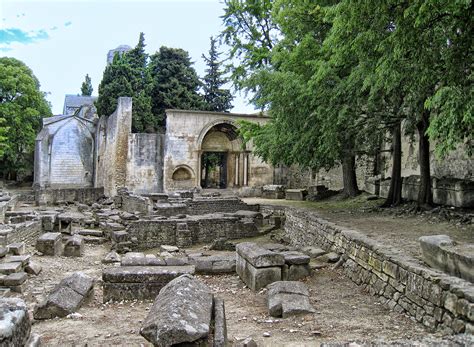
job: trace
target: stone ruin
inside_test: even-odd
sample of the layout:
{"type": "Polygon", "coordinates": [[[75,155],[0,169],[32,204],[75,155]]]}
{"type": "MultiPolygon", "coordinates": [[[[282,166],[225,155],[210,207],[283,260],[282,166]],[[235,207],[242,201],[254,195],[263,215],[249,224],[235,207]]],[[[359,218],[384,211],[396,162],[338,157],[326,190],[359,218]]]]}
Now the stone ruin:
{"type": "MultiPolygon", "coordinates": [[[[32,318],[38,321],[61,317],[73,317],[96,291],[102,291],[103,303],[141,300],[154,300],[147,318],[141,323],[140,334],[151,343],[166,345],[185,343],[224,346],[228,343],[224,302],[200,280],[200,276],[237,274],[247,288],[266,295],[266,311],[270,316],[283,319],[297,315],[309,315],[316,312],[310,301],[312,294],[304,281],[311,274],[310,259],[316,258],[343,268],[344,273],[357,283],[364,283],[372,294],[385,296],[394,308],[410,315],[417,302],[427,305],[421,323],[445,329],[470,332],[472,328],[472,304],[468,287],[462,284],[462,289],[436,297],[435,292],[424,293],[424,281],[419,293],[412,276],[420,277],[421,269],[402,270],[404,265],[391,255],[383,255],[377,247],[354,231],[345,230],[300,211],[267,206],[249,205],[233,196],[208,196],[189,191],[170,193],[132,194],[122,187],[113,198],[101,197],[94,202],[32,207],[17,197],[9,196],[10,207],[3,212],[4,223],[0,225],[0,279],[3,297],[0,302],[4,310],[24,310],[21,302],[11,304],[6,297],[23,293],[28,280],[43,270],[31,258],[40,257],[86,257],[84,245],[91,244],[106,248],[110,251],[102,261],[105,266],[99,279],[80,272],[67,275],[45,294],[44,300],[32,308],[32,318]],[[277,228],[291,245],[237,241],[267,234],[277,228]],[[454,315],[452,322],[430,321],[431,304],[435,315],[438,309],[445,316],[454,315]],[[222,252],[215,255],[204,254],[188,248],[203,244],[222,252]],[[401,277],[402,271],[407,271],[406,285],[401,277]]],[[[429,265],[449,272],[450,264],[455,263],[453,274],[472,281],[472,256],[461,257],[458,249],[468,249],[454,244],[443,236],[432,239],[422,239],[421,244],[429,265]]],[[[12,334],[0,337],[14,341],[39,341],[37,336],[30,336],[29,319],[10,320],[12,334]]],[[[425,277],[426,286],[436,291],[436,284],[425,277]]]]}

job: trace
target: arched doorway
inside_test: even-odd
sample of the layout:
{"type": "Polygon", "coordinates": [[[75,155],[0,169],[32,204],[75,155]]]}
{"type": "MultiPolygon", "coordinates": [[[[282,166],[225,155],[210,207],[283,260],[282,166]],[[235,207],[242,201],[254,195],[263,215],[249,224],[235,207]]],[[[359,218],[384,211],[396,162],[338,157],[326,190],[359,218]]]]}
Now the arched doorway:
{"type": "Polygon", "coordinates": [[[237,127],[229,121],[220,121],[210,125],[202,138],[200,149],[200,184],[203,189],[223,189],[238,186],[241,184],[242,169],[243,165],[241,164],[242,158],[243,146],[241,138],[238,136],[237,127]]]}

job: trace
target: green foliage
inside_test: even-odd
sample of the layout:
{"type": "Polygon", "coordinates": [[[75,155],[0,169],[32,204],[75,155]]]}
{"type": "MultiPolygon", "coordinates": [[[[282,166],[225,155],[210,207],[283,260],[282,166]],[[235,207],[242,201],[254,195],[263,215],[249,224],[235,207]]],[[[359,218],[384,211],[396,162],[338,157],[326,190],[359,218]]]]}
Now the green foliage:
{"type": "Polygon", "coordinates": [[[154,132],[159,128],[159,123],[153,115],[151,111],[151,99],[150,95],[151,87],[151,83],[147,64],[148,56],[145,52],[144,34],[140,33],[139,41],[136,47],[122,55],[116,54],[111,64],[107,66],[104,72],[102,80],[99,86],[99,97],[96,103],[97,110],[100,115],[110,115],[115,111],[118,97],[131,96],[133,101],[132,116],[132,132],[154,132]]]}
{"type": "Polygon", "coordinates": [[[255,79],[253,73],[270,64],[272,49],[277,41],[278,29],[271,17],[271,13],[274,1],[270,0],[224,0],[225,12],[222,17],[224,26],[221,37],[225,43],[231,47],[229,54],[234,63],[228,67],[231,73],[231,78],[236,88],[254,92],[258,94],[259,90],[259,84],[255,79]]]}
{"type": "Polygon", "coordinates": [[[39,82],[30,69],[22,62],[14,58],[2,57],[0,61],[0,171],[4,176],[9,175],[13,177],[17,175],[22,175],[32,169],[34,147],[36,134],[41,129],[41,118],[51,116],[50,104],[45,100],[45,94],[41,91],[39,82]]]}
{"type": "Polygon", "coordinates": [[[374,153],[384,134],[394,125],[406,119],[406,129],[425,129],[436,145],[437,153],[443,155],[463,142],[467,150],[472,149],[473,119],[472,63],[473,5],[471,1],[434,2],[420,1],[401,2],[396,0],[374,1],[341,0],[337,1],[296,1],[286,0],[264,1],[247,1],[225,0],[224,30],[221,37],[232,47],[230,58],[241,58],[233,68],[233,81],[237,87],[257,91],[254,102],[258,106],[268,105],[271,120],[266,126],[254,126],[243,122],[241,132],[247,140],[253,140],[257,148],[255,152],[271,163],[298,164],[312,168],[328,168],[340,162],[346,154],[374,153]],[[271,28],[277,35],[256,34],[270,32],[262,28],[271,28]]]}
{"type": "Polygon", "coordinates": [[[91,96],[93,91],[92,82],[91,84],[91,79],[88,74],[86,74],[85,79],[86,80],[82,83],[81,90],[82,96],[91,96]]]}
{"type": "Polygon", "coordinates": [[[151,61],[149,65],[149,70],[152,80],[152,87],[151,91],[152,103],[152,113],[162,127],[165,125],[165,109],[187,109],[196,110],[205,109],[205,104],[201,95],[197,92],[200,85],[199,79],[197,74],[193,67],[188,53],[182,49],[170,48],[162,46],[158,52],[151,56],[151,61]]]}
{"type": "Polygon", "coordinates": [[[220,68],[221,63],[219,60],[220,53],[217,52],[216,43],[216,39],[211,36],[210,41],[211,44],[209,52],[209,57],[202,55],[203,58],[207,66],[206,73],[203,79],[203,84],[204,100],[206,104],[206,109],[210,111],[224,112],[229,111],[232,107],[232,101],[233,97],[228,89],[222,89],[222,86],[227,83],[227,79],[223,77],[224,73],[220,68]]]}

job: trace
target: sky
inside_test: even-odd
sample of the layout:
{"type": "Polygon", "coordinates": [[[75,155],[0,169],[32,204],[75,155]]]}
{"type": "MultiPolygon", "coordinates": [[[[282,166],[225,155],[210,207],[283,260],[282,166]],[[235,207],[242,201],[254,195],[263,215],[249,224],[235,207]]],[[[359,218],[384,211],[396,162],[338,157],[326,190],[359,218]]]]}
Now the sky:
{"type": "MultiPolygon", "coordinates": [[[[162,46],[181,48],[188,51],[198,74],[203,77],[206,67],[201,56],[208,53],[210,44],[209,40],[210,36],[217,36],[222,29],[223,5],[220,0],[147,0],[136,1],[108,0],[48,0],[0,0],[0,56],[16,57],[30,67],[41,84],[41,90],[47,93],[47,99],[51,102],[54,115],[62,113],[65,94],[80,94],[80,87],[87,73],[91,77],[94,90],[93,95],[97,95],[98,87],[106,65],[106,59],[108,51],[124,44],[133,47],[137,44],[140,32],[145,32],[146,53],[152,54],[162,46]]],[[[254,108],[248,104],[246,96],[237,94],[232,112],[245,113],[254,113],[254,108]]],[[[222,58],[229,48],[221,46],[222,58]]]]}

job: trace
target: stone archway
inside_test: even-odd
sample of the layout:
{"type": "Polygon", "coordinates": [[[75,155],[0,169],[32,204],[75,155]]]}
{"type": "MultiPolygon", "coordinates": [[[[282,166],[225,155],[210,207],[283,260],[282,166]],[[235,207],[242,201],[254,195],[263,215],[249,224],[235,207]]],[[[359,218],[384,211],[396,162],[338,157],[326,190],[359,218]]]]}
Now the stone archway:
{"type": "Polygon", "coordinates": [[[238,134],[238,127],[236,123],[230,120],[222,119],[210,123],[204,128],[199,137],[198,144],[199,159],[198,170],[198,184],[203,188],[215,188],[220,189],[236,187],[246,185],[247,181],[247,173],[243,166],[248,166],[248,161],[242,139],[238,134]]]}

